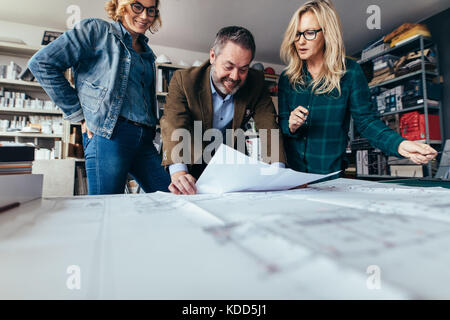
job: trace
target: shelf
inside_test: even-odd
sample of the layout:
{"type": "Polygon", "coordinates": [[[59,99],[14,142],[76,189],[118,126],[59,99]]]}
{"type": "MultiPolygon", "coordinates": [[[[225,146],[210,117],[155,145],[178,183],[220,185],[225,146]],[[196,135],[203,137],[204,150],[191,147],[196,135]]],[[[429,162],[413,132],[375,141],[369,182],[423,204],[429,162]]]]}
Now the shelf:
{"type": "Polygon", "coordinates": [[[387,54],[391,54],[395,51],[399,51],[399,55],[403,55],[411,51],[416,51],[420,50],[420,39],[423,38],[424,40],[424,48],[426,48],[432,45],[432,40],[430,37],[418,36],[418,37],[411,39],[410,40],[405,42],[400,45],[390,48],[385,51],[367,59],[361,60],[358,61],[359,64],[363,64],[369,62],[370,62],[376,58],[387,54]]]}
{"type": "Polygon", "coordinates": [[[168,93],[166,92],[157,92],[156,95],[158,97],[167,97],[168,93]]]}
{"type": "Polygon", "coordinates": [[[10,108],[0,107],[0,113],[23,114],[21,113],[31,114],[38,114],[57,115],[61,115],[62,117],[63,113],[61,111],[57,110],[45,110],[35,109],[15,108],[10,108]]]}
{"type": "Polygon", "coordinates": [[[0,137],[19,137],[38,138],[49,138],[53,139],[58,138],[63,138],[63,135],[48,134],[36,133],[29,133],[11,132],[0,132],[0,137]]]}
{"type": "Polygon", "coordinates": [[[27,45],[4,42],[0,41],[0,54],[5,55],[17,56],[24,57],[30,57],[42,48],[27,46],[27,45]]]}
{"type": "Polygon", "coordinates": [[[43,90],[42,86],[37,82],[18,80],[0,79],[0,86],[18,88],[23,88],[43,90]]]}
{"type": "MultiPolygon", "coordinates": [[[[381,114],[378,115],[381,117],[382,117],[390,115],[402,113],[409,112],[411,111],[424,109],[424,105],[419,105],[421,106],[411,107],[400,110],[388,112],[381,114]]],[[[428,106],[427,109],[430,110],[430,109],[437,110],[437,111],[441,108],[438,106],[428,106]]]]}
{"type": "MultiPolygon", "coordinates": [[[[370,86],[369,85],[369,89],[372,89],[377,87],[384,86],[412,77],[419,75],[421,75],[423,71],[421,70],[419,70],[414,72],[398,77],[370,86]]],[[[427,75],[436,77],[440,75],[439,74],[435,72],[426,71],[425,74],[427,75]]]]}

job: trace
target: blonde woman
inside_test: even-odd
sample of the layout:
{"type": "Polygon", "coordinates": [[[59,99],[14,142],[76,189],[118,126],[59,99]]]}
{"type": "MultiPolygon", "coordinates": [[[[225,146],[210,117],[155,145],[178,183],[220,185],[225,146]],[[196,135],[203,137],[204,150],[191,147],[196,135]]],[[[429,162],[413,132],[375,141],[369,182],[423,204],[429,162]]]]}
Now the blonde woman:
{"type": "Polygon", "coordinates": [[[353,117],[356,129],[375,146],[387,154],[406,157],[418,164],[425,164],[436,156],[437,152],[428,145],[407,140],[385,126],[371,110],[369,88],[365,77],[359,65],[346,57],[340,21],[334,6],[328,1],[319,0],[307,2],[295,12],[285,33],[281,48],[281,57],[287,66],[280,77],[279,84],[279,119],[285,142],[287,160],[290,167],[298,171],[324,174],[344,169],[345,150],[347,145],[350,116],[353,117]]]}
{"type": "Polygon", "coordinates": [[[83,138],[89,194],[110,194],[123,193],[128,173],[132,175],[146,192],[167,191],[170,180],[169,175],[160,164],[161,159],[153,144],[157,119],[155,113],[156,104],[155,87],[155,57],[147,42],[146,31],[155,32],[161,24],[159,12],[159,0],[111,0],[106,3],[106,10],[113,23],[97,19],[84,20],[33,56],[28,65],[30,69],[50,97],[65,112],[65,119],[75,122],[82,121],[85,131],[83,138]],[[73,68],[75,88],[72,88],[64,77],[64,71],[69,68],[73,68]]]}

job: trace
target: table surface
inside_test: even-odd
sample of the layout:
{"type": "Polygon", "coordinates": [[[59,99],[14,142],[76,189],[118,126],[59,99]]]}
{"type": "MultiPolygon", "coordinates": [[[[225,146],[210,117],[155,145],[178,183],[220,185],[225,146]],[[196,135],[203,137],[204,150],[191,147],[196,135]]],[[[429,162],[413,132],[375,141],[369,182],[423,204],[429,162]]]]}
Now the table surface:
{"type": "Polygon", "coordinates": [[[450,190],[442,188],[421,188],[354,180],[340,179],[317,184],[304,189],[279,192],[235,193],[220,195],[177,196],[165,193],[59,198],[46,198],[30,202],[0,215],[0,299],[286,299],[389,299],[450,298],[450,249],[450,190]]]}

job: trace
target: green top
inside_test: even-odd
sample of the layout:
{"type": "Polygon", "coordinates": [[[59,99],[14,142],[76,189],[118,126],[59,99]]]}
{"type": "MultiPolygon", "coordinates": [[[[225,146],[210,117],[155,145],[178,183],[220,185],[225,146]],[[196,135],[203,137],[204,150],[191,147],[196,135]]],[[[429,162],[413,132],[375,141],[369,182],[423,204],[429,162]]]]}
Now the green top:
{"type": "Polygon", "coordinates": [[[313,94],[311,82],[312,78],[306,67],[304,67],[306,74],[306,87],[297,86],[295,91],[284,71],[280,77],[278,98],[279,108],[279,123],[283,134],[288,165],[296,171],[324,174],[344,169],[343,164],[348,138],[350,116],[352,116],[356,130],[364,137],[368,139],[372,145],[380,149],[386,154],[401,157],[397,150],[400,143],[405,139],[385,125],[371,108],[370,94],[366,78],[360,66],[354,60],[346,59],[347,70],[341,81],[341,93],[339,97],[336,89],[330,94],[313,94]],[[289,129],[289,117],[291,112],[299,106],[303,106],[310,111],[306,121],[293,135],[289,129]]]}

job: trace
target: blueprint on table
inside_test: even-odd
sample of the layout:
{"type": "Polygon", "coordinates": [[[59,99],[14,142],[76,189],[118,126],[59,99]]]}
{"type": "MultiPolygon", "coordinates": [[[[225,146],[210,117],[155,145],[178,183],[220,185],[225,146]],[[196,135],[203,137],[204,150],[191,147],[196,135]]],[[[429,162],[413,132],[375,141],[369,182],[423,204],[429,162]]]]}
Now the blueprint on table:
{"type": "Polygon", "coordinates": [[[164,193],[91,197],[46,199],[0,216],[0,298],[69,298],[224,299],[367,299],[450,298],[450,249],[450,190],[438,188],[414,188],[354,180],[338,179],[311,186],[305,189],[277,192],[232,193],[223,195],[176,196],[164,193]],[[79,265],[82,271],[82,286],[80,291],[67,290],[67,265],[79,265]]]}

